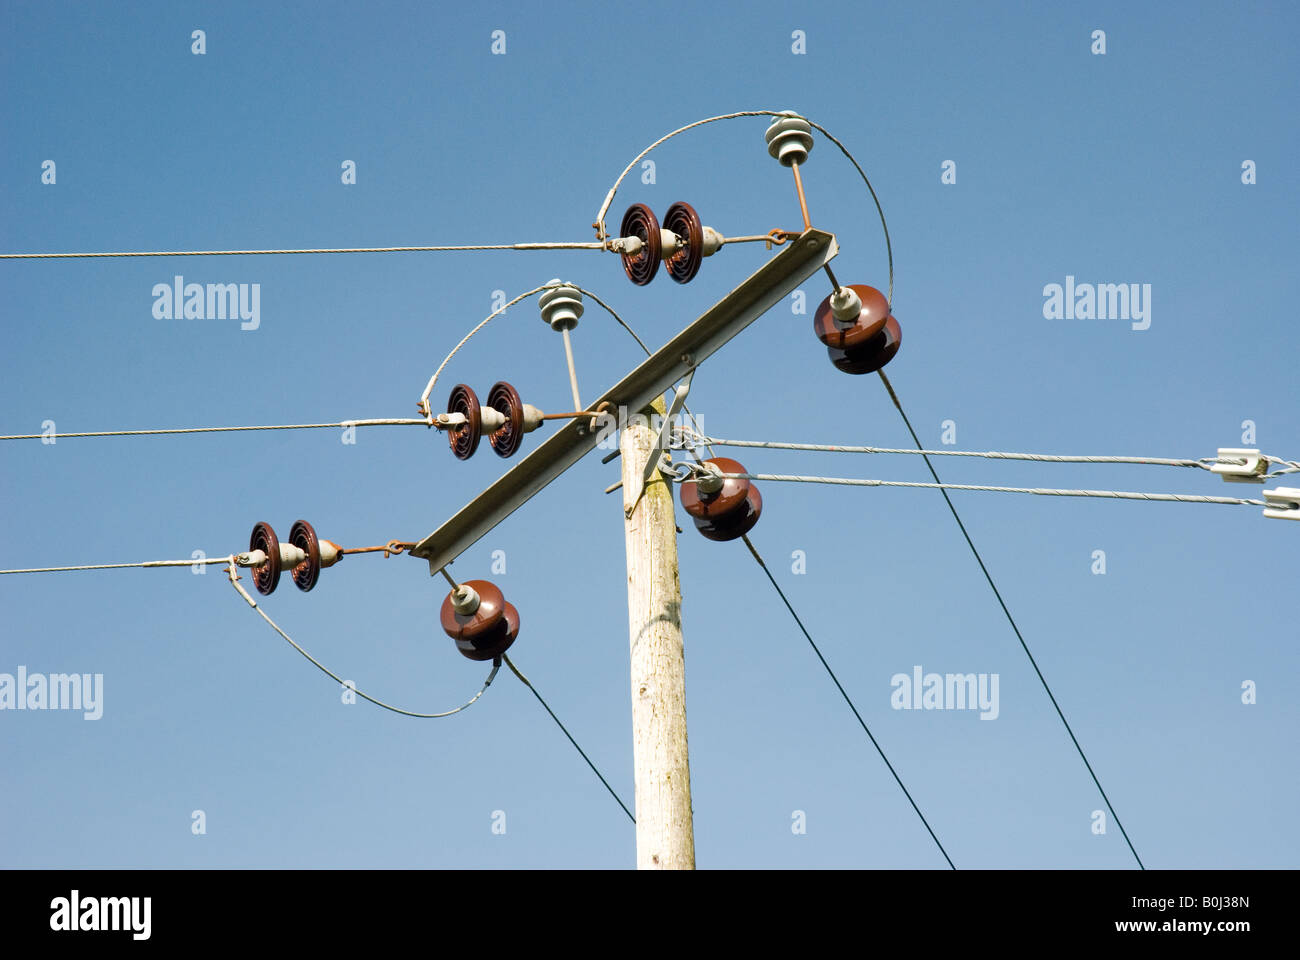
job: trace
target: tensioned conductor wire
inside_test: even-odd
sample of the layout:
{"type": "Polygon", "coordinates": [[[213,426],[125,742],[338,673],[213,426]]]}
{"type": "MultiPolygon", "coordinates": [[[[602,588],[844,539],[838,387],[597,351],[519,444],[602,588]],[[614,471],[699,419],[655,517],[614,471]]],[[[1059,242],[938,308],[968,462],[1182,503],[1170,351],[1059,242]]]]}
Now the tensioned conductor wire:
{"type": "MultiPolygon", "coordinates": [[[[992,591],[1067,732],[1128,846],[1140,869],[1146,869],[1083,749],[1057,701],[981,556],[946,490],[939,488],[945,501],[992,591]]],[[[877,371],[883,384],[904,422],[918,449],[924,448],[903,409],[899,399],[883,369],[877,371]]],[[[922,456],[937,485],[942,483],[928,456],[922,456]]]]}
{"type": "MultiPolygon", "coordinates": [[[[703,119],[683,126],[656,140],[635,157],[621,173],[608,193],[596,217],[595,226],[598,235],[603,241],[606,235],[605,217],[621,183],[636,165],[653,150],[666,141],[682,133],[700,126],[718,121],[757,116],[786,117],[793,115],[788,111],[757,110],[736,112],[703,119]]],[[[820,132],[837,147],[852,164],[869,190],[881,222],[885,240],[888,264],[888,303],[893,304],[894,270],[891,243],[882,205],[866,173],[847,148],[824,127],[808,118],[799,116],[820,132]]]]}
{"type": "MultiPolygon", "coordinates": [[[[584,241],[526,242],[508,244],[432,245],[324,248],[148,251],[85,252],[0,254],[0,259],[21,260],[47,259],[122,258],[196,256],[294,255],[315,254],[438,252],[494,251],[605,250],[607,244],[597,241],[584,241]]],[[[763,242],[772,242],[772,236],[764,234],[724,237],[725,244],[763,242]]]]}
{"type": "Polygon", "coordinates": [[[312,429],[402,425],[417,425],[429,427],[428,420],[421,418],[388,418],[382,419],[348,420],[335,423],[322,423],[175,428],[80,432],[55,432],[51,434],[9,435],[0,436],[0,440],[52,439],[183,434],[312,429]]]}
{"type": "Polygon", "coordinates": [[[500,660],[496,660],[487,678],[476,694],[462,705],[448,711],[437,713],[423,713],[410,711],[390,705],[363,692],[331,671],[313,657],[271,619],[248,592],[238,583],[233,555],[228,559],[230,564],[228,569],[231,584],[247,602],[276,632],[304,657],[321,671],[344,687],[348,688],[364,699],[382,708],[404,716],[423,719],[442,718],[456,714],[466,709],[478,700],[493,681],[500,667],[500,660]]]}
{"type": "Polygon", "coordinates": [[[604,249],[604,244],[597,242],[543,242],[531,243],[468,245],[440,245],[283,249],[213,250],[44,253],[30,254],[0,254],[0,259],[53,259],[194,256],[283,255],[312,254],[431,252],[475,251],[482,250],[519,250],[604,249]]]}
{"type": "Polygon", "coordinates": [[[1193,495],[1098,490],[1037,488],[982,485],[879,480],[875,479],[752,473],[721,473],[720,477],[775,482],[799,482],[847,486],[912,488],[1016,493],[1052,496],[1216,504],[1270,507],[1268,502],[1254,499],[1193,495]]]}
{"type": "Polygon", "coordinates": [[[635,824],[635,817],[588,756],[531,683],[513,663],[507,655],[503,654],[504,662],[521,682],[528,688],[579,753],[607,790],[627,815],[630,820],[635,824]]]}
{"type": "Polygon", "coordinates": [[[908,790],[837,677],[783,591],[779,584],[747,535],[743,535],[742,539],[776,591],[842,696],[914,810],[951,869],[956,870],[955,865],[908,790]]]}
{"type": "Polygon", "coordinates": [[[0,570],[0,575],[93,570],[109,569],[193,566],[203,564],[227,563],[229,558],[218,557],[186,560],[154,561],[130,563],[122,563],[87,565],[62,566],[38,568],[12,569],[0,570]]]}

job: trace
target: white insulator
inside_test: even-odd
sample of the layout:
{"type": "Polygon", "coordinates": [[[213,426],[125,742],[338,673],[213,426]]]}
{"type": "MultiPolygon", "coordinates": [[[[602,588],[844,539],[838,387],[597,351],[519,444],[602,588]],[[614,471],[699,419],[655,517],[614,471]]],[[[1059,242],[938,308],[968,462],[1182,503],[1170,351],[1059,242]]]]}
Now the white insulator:
{"type": "Polygon", "coordinates": [[[545,285],[549,288],[539,298],[539,305],[543,319],[556,331],[570,330],[576,326],[584,311],[581,292],[576,288],[566,284],[557,278],[545,285]]]}
{"type": "Polygon", "coordinates": [[[792,111],[787,111],[780,117],[774,118],[765,133],[769,154],[783,165],[787,167],[805,162],[814,143],[809,122],[792,111]]]}
{"type": "Polygon", "coordinates": [[[489,406],[483,406],[480,411],[480,420],[482,432],[488,434],[493,433],[500,429],[506,422],[506,415],[494,408],[489,406]]]}
{"type": "Polygon", "coordinates": [[[845,286],[837,289],[830,298],[832,313],[836,320],[842,323],[851,324],[856,323],[862,310],[862,302],[858,294],[852,288],[845,286]]]}
{"type": "Polygon", "coordinates": [[[676,234],[671,231],[664,228],[660,228],[661,240],[661,255],[664,260],[668,260],[678,252],[685,245],[685,241],[676,234]]]}
{"type": "Polygon", "coordinates": [[[1292,488],[1281,487],[1262,491],[1265,502],[1271,505],[1263,510],[1263,515],[1268,518],[1300,520],[1300,488],[1292,488]]]}
{"type": "Polygon", "coordinates": [[[726,242],[725,237],[711,227],[703,226],[703,233],[702,256],[707,257],[711,256],[719,250],[726,242]]]}
{"type": "Polygon", "coordinates": [[[528,403],[523,403],[523,423],[522,428],[524,432],[532,432],[539,428],[543,422],[543,411],[528,403]]]}
{"type": "Polygon", "coordinates": [[[462,583],[458,588],[451,593],[451,598],[453,609],[462,616],[470,616],[476,612],[480,604],[480,597],[474,589],[462,583]]]}
{"type": "Polygon", "coordinates": [[[259,549],[239,554],[235,557],[236,565],[243,567],[259,567],[267,562],[268,556],[264,551],[259,549]]]}
{"type": "Polygon", "coordinates": [[[1226,448],[1218,448],[1217,455],[1219,459],[1245,460],[1244,464],[1216,463],[1211,467],[1211,471],[1222,476],[1226,482],[1249,482],[1262,483],[1267,481],[1264,475],[1268,468],[1268,462],[1258,449],[1226,448]]]}
{"type": "Polygon", "coordinates": [[[292,544],[282,542],[280,545],[280,568],[282,571],[287,570],[292,570],[307,559],[307,555],[302,549],[292,544]]]}
{"type": "Polygon", "coordinates": [[[327,540],[321,539],[318,542],[319,548],[320,564],[322,568],[330,567],[343,558],[342,549],[339,545],[327,540]]]}

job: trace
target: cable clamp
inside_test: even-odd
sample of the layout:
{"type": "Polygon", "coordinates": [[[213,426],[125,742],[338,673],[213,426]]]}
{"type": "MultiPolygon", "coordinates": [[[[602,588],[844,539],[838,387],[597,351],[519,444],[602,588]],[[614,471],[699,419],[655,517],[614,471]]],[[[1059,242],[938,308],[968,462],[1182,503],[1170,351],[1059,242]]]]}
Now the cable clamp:
{"type": "Polygon", "coordinates": [[[1264,500],[1271,505],[1263,510],[1263,515],[1268,518],[1300,520],[1300,488],[1291,488],[1282,487],[1274,489],[1262,491],[1264,500]]]}
{"type": "Polygon", "coordinates": [[[1257,449],[1219,448],[1217,452],[1218,462],[1211,467],[1211,471],[1222,476],[1226,482],[1266,483],[1264,475],[1268,468],[1268,459],[1257,449]]]}

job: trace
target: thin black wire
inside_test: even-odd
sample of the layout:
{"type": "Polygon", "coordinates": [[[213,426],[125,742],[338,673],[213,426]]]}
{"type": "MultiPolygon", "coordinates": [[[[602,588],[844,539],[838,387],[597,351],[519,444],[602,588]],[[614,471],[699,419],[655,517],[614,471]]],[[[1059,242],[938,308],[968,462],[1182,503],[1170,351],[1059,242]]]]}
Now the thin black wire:
{"type": "MultiPolygon", "coordinates": [[[[1141,869],[1146,870],[1144,865],[1062,710],[1039,667],[980,554],[946,491],[941,488],[941,493],[1013,630],[1069,735],[1136,861],[1141,869]]],[[[904,410],[887,376],[881,369],[879,375],[919,450],[923,447],[904,410]]],[[[941,482],[928,456],[922,455],[936,483],[941,482]]]]}
{"type": "Polygon", "coordinates": [[[957,869],[922,812],[858,711],[856,707],[787,598],[785,594],[746,534],[742,539],[753,556],[765,573],[849,707],[923,824],[951,869],[957,869]]]}
{"type": "Polygon", "coordinates": [[[637,823],[634,816],[598,769],[530,682],[513,663],[508,656],[503,655],[503,660],[520,681],[531,691],[538,701],[559,727],[608,791],[634,824],[637,823]]]}

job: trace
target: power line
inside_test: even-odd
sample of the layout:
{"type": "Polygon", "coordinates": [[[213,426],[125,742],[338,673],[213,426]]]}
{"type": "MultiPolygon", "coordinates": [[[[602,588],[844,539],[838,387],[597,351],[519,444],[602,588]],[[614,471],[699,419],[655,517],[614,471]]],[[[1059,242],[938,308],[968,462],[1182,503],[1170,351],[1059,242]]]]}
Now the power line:
{"type": "Polygon", "coordinates": [[[1012,487],[1002,486],[895,481],[871,479],[752,473],[721,473],[720,477],[778,482],[796,482],[869,487],[893,487],[1014,493],[1069,497],[1081,497],[1169,502],[1205,503],[1227,505],[1245,505],[1271,507],[1271,503],[1261,500],[1182,494],[1170,494],[1096,490],[1012,487]]]}
{"type": "Polygon", "coordinates": [[[636,820],[634,816],[598,769],[552,710],[533,685],[513,663],[507,655],[503,655],[504,662],[522,683],[528,688],[579,753],[607,790],[635,825],[636,820]]]}
{"type": "Polygon", "coordinates": [[[419,713],[392,706],[363,692],[331,671],[313,657],[270,618],[260,606],[239,583],[235,570],[234,556],[228,558],[230,565],[228,569],[231,584],[255,611],[285,640],[305,658],[325,674],[364,699],[384,709],[404,716],[423,719],[442,718],[454,715],[466,709],[478,700],[493,681],[500,667],[500,661],[495,661],[487,678],[476,694],[463,704],[451,710],[438,713],[419,713]]]}
{"type": "Polygon", "coordinates": [[[13,435],[0,436],[0,440],[22,440],[51,438],[55,439],[101,437],[183,434],[311,429],[360,427],[398,425],[417,425],[429,427],[429,420],[422,418],[392,418],[386,419],[348,420],[335,423],[322,423],[174,428],[81,432],[55,432],[47,434],[13,435]]]}
{"type": "MultiPolygon", "coordinates": [[[[609,249],[604,241],[585,241],[571,242],[557,241],[553,242],[526,242],[507,244],[388,246],[372,247],[199,250],[84,252],[0,254],[0,259],[19,260],[105,258],[128,258],[198,256],[292,255],[362,253],[453,252],[484,251],[509,251],[604,250],[609,249]]],[[[723,238],[724,244],[767,242],[776,242],[771,234],[758,234],[723,238]]]]}
{"type": "Polygon", "coordinates": [[[747,535],[741,537],[754,558],[764,572],[810,645],[862,728],[879,754],[950,867],[955,870],[955,866],[922,812],[865,722],[856,707],[787,598],[785,594],[747,535]]]}
{"type": "Polygon", "coordinates": [[[937,450],[848,445],[838,445],[769,441],[749,441],[700,436],[689,440],[721,446],[824,452],[897,455],[951,456],[1058,463],[1130,464],[1185,467],[1211,470],[1211,463],[1242,463],[1240,458],[1178,459],[1147,457],[1069,455],[1056,455],[987,451],[937,450]]]}
{"type": "MultiPolygon", "coordinates": [[[[939,478],[928,456],[923,456],[925,461],[962,534],[973,554],[1026,655],[1102,797],[1141,870],[1146,869],[1071,727],[1028,646],[981,556],[939,478]]],[[[912,426],[890,381],[882,369],[878,371],[881,380],[918,448],[923,448],[920,440],[912,426]]]]}
{"type": "Polygon", "coordinates": [[[227,557],[183,560],[155,561],[142,562],[65,566],[0,570],[0,575],[11,574],[21,574],[131,568],[174,567],[226,563],[231,559],[227,557]]]}

